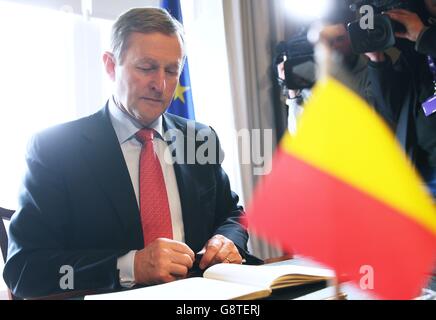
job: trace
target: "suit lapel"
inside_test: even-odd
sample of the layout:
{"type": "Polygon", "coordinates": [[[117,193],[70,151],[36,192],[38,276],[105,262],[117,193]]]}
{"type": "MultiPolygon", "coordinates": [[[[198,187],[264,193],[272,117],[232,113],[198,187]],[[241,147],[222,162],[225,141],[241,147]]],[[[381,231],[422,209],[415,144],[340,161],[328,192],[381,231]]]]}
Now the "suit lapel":
{"type": "MultiPolygon", "coordinates": [[[[204,217],[198,207],[199,202],[198,187],[193,176],[195,172],[195,165],[189,165],[185,163],[174,163],[174,169],[177,181],[183,216],[185,239],[186,244],[194,250],[200,250],[204,244],[205,235],[203,234],[205,229],[203,225],[204,217]]],[[[163,114],[163,121],[164,131],[173,130],[178,130],[183,133],[183,141],[176,141],[175,154],[172,155],[177,157],[177,153],[180,152],[184,155],[185,161],[187,156],[186,153],[190,149],[186,147],[188,143],[195,145],[195,141],[191,140],[196,138],[187,136],[187,129],[186,122],[182,123],[176,122],[169,114],[163,114]]]]}
{"type": "MultiPolygon", "coordinates": [[[[83,136],[84,140],[83,147],[84,155],[107,197],[114,207],[126,232],[126,237],[129,237],[129,245],[137,247],[143,244],[143,240],[139,210],[128,170],[116,135],[109,118],[107,106],[96,114],[90,117],[83,129],[83,136]]],[[[199,208],[198,186],[194,178],[195,170],[195,165],[175,162],[174,167],[181,204],[184,226],[186,244],[194,250],[200,250],[204,244],[204,239],[207,239],[206,231],[204,227],[205,218],[199,208]]],[[[171,130],[178,130],[183,133],[183,141],[176,141],[175,153],[188,151],[187,144],[195,145],[195,137],[188,137],[186,122],[180,123],[174,120],[170,115],[164,114],[163,119],[164,131],[171,130]]]]}
{"type": "Polygon", "coordinates": [[[90,117],[83,131],[83,136],[84,140],[83,147],[84,154],[102,188],[105,192],[109,201],[112,203],[119,217],[126,232],[126,237],[129,237],[129,245],[133,245],[137,246],[143,243],[139,210],[130,177],[117,137],[110,121],[107,105],[104,109],[90,117]]]}

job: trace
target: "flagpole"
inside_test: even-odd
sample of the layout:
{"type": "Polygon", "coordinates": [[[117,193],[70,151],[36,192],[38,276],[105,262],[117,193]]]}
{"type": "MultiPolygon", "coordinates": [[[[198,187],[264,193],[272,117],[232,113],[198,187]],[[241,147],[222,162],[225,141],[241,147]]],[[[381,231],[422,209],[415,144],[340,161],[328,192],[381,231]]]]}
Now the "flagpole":
{"type": "MultiPolygon", "coordinates": [[[[315,57],[318,64],[318,76],[320,82],[333,74],[334,74],[337,68],[334,57],[334,53],[332,49],[329,45],[326,37],[328,34],[322,32],[324,28],[324,24],[316,24],[312,26],[311,31],[312,36],[315,35],[315,37],[309,40],[315,42],[315,57]]],[[[327,300],[346,300],[346,295],[342,291],[339,275],[335,271],[335,277],[333,281],[334,289],[334,295],[327,300]]]]}
{"type": "Polygon", "coordinates": [[[334,291],[334,295],[324,300],[347,300],[347,294],[346,294],[342,291],[342,287],[339,281],[337,274],[335,274],[335,278],[331,281],[333,281],[334,291]]]}
{"type": "Polygon", "coordinates": [[[335,280],[335,286],[334,284],[335,289],[335,293],[334,300],[346,300],[346,296],[342,291],[342,289],[341,284],[337,275],[337,273],[334,282],[335,280]]]}

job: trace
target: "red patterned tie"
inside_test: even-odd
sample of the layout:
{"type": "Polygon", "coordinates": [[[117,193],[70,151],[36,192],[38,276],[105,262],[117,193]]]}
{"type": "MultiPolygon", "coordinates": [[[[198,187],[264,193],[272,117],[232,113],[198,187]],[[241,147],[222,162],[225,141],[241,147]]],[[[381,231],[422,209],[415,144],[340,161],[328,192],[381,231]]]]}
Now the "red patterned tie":
{"type": "Polygon", "coordinates": [[[136,135],[137,140],[143,144],[140,156],[140,178],[139,183],[140,197],[140,208],[142,228],[144,237],[144,245],[146,246],[154,240],[158,238],[166,238],[173,239],[171,217],[169,206],[167,193],[161,166],[158,157],[154,151],[153,144],[154,130],[150,129],[142,129],[136,135]]]}

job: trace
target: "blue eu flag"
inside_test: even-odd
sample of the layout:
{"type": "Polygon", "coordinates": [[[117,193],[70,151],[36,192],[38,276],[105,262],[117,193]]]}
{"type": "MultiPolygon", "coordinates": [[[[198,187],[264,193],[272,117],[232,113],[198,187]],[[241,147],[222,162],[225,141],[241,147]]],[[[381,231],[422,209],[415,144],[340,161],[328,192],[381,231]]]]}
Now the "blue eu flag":
{"type": "MultiPolygon", "coordinates": [[[[180,116],[188,119],[195,120],[195,116],[192,95],[190,80],[190,76],[189,71],[188,62],[186,59],[185,63],[184,68],[181,74],[174,98],[170,106],[167,111],[172,114],[180,116]]],[[[169,13],[181,23],[183,23],[181,8],[179,0],[163,0],[161,6],[170,12],[169,13]]]]}

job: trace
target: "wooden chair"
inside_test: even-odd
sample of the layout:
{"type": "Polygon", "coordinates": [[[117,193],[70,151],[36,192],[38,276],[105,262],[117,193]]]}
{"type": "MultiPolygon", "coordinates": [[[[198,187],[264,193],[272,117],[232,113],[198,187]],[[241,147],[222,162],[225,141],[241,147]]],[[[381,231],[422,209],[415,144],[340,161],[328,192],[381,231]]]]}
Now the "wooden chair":
{"type": "MultiPolygon", "coordinates": [[[[14,213],[14,210],[11,210],[0,207],[0,244],[2,255],[3,261],[6,262],[8,245],[8,236],[4,222],[5,221],[10,221],[11,218],[14,213]]],[[[17,298],[8,290],[7,294],[7,298],[11,300],[13,300],[17,298]]]]}

